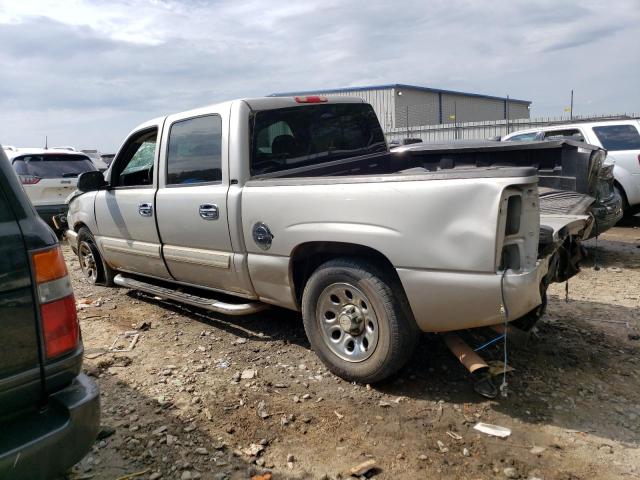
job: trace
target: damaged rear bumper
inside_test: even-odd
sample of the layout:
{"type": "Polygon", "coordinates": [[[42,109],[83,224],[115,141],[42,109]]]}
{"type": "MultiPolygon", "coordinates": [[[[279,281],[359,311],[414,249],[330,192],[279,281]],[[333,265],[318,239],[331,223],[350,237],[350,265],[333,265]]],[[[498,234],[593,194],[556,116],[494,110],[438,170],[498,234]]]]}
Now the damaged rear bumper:
{"type": "Polygon", "coordinates": [[[440,332],[494,325],[504,321],[501,311],[503,289],[509,321],[519,318],[541,304],[540,286],[547,272],[549,258],[537,260],[535,269],[520,273],[508,270],[502,283],[503,273],[457,272],[422,270],[398,268],[397,271],[407,296],[418,327],[424,332],[440,332]]]}

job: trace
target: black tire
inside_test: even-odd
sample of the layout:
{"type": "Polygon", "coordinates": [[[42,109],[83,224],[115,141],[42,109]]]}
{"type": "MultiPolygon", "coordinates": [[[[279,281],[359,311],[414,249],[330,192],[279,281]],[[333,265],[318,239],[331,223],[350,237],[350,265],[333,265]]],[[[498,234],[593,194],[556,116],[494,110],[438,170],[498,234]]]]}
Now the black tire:
{"type": "Polygon", "coordinates": [[[628,218],[633,216],[633,212],[629,206],[629,202],[627,200],[627,196],[623,189],[617,185],[613,185],[613,190],[622,200],[622,213],[623,217],[628,218]]]}
{"type": "Polygon", "coordinates": [[[100,254],[93,236],[90,230],[86,227],[81,227],[78,232],[78,257],[84,278],[90,283],[94,285],[101,285],[111,287],[115,285],[113,280],[116,272],[110,267],[106,263],[100,254]]]}
{"type": "Polygon", "coordinates": [[[338,258],[326,262],[317,268],[306,283],[302,299],[302,312],[305,330],[314,351],[331,372],[346,380],[362,383],[375,383],[390,377],[403,367],[411,356],[421,336],[401,285],[394,276],[371,262],[357,258],[338,258]],[[339,293],[344,289],[346,306],[336,295],[329,295],[333,290],[339,293]],[[353,329],[348,331],[343,328],[343,319],[354,317],[348,325],[353,329]],[[332,303],[335,296],[339,303],[332,303]],[[331,310],[321,314],[324,308],[331,310]],[[360,326],[362,333],[356,333],[360,326]],[[333,336],[337,331],[340,337],[333,336]],[[344,359],[350,355],[354,358],[344,359]],[[324,319],[332,316],[331,320],[324,319]]]}

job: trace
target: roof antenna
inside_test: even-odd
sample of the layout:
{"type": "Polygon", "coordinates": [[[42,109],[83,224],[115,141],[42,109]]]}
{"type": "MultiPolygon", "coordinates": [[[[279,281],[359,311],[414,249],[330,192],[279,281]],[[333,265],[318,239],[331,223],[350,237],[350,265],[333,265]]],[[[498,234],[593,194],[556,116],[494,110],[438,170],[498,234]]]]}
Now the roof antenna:
{"type": "Polygon", "coordinates": [[[48,149],[48,138],[49,137],[45,136],[45,146],[44,148],[45,150],[48,149]]]}

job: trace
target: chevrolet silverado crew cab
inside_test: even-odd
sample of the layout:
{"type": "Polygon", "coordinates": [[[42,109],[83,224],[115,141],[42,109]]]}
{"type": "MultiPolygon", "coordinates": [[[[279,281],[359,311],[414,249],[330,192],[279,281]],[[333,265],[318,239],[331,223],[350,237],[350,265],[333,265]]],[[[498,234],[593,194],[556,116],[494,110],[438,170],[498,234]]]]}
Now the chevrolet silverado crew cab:
{"type": "Polygon", "coordinates": [[[514,132],[502,138],[503,141],[526,141],[540,139],[570,138],[574,140],[602,147],[608,151],[608,158],[614,161],[613,173],[615,180],[615,190],[622,199],[624,214],[630,216],[640,213],[640,121],[636,119],[590,122],[556,125],[514,132]]]}
{"type": "Polygon", "coordinates": [[[372,106],[357,98],[275,97],[238,100],[154,119],[137,127],[125,140],[104,178],[99,172],[86,173],[79,177],[78,191],[69,202],[67,237],[89,282],[139,289],[160,297],[228,314],[250,314],[269,304],[300,311],[313,350],[333,372],[349,380],[376,382],[394,373],[409,359],[421,331],[439,332],[491,325],[520,318],[540,306],[545,277],[550,267],[550,256],[538,256],[540,225],[536,171],[532,168],[487,168],[432,171],[416,157],[397,159],[390,153],[372,106]]]}
{"type": "Polygon", "coordinates": [[[56,477],[77,462],[90,450],[99,429],[99,396],[97,387],[81,370],[83,349],[70,280],[56,236],[37,215],[25,194],[4,152],[0,148],[0,322],[2,345],[0,352],[0,479],[32,480],[56,477]]]}

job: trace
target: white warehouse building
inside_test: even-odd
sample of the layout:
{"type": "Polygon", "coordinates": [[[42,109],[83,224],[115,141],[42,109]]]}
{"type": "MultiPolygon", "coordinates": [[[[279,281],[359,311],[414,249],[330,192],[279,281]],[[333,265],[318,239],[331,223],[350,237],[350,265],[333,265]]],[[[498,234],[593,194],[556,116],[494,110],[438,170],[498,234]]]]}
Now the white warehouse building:
{"type": "Polygon", "coordinates": [[[323,90],[276,93],[270,96],[300,96],[309,95],[332,96],[355,96],[363,99],[372,105],[385,131],[401,128],[441,124],[529,118],[531,101],[425,87],[401,84],[382,85],[323,90]]]}

